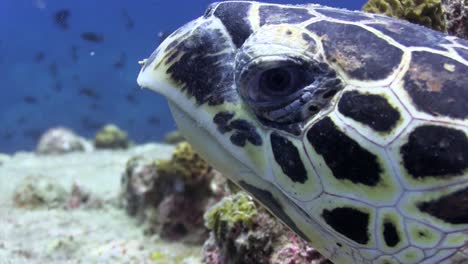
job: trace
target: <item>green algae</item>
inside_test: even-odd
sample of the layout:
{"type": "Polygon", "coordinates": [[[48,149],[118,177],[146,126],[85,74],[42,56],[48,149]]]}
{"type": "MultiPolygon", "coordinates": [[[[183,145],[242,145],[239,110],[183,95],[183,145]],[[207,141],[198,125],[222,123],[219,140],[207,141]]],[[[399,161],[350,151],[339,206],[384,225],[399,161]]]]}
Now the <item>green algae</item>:
{"type": "Polygon", "coordinates": [[[204,216],[205,222],[205,226],[210,229],[213,230],[216,235],[226,229],[232,229],[236,225],[251,226],[253,222],[253,217],[258,214],[257,208],[253,200],[246,194],[241,192],[231,196],[225,197],[219,202],[207,211],[204,216]]]}
{"type": "Polygon", "coordinates": [[[370,0],[362,7],[363,11],[373,13],[382,14],[393,17],[409,21],[410,22],[428,27],[441,32],[447,32],[446,23],[441,0],[370,0]]]}

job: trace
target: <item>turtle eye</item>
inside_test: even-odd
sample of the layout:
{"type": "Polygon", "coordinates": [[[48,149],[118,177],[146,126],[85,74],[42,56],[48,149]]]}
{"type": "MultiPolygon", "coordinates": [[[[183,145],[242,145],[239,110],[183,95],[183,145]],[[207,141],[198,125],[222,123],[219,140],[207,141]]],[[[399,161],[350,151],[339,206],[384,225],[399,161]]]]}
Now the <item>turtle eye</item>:
{"type": "Polygon", "coordinates": [[[248,88],[249,89],[248,93],[251,100],[258,101],[268,101],[278,99],[283,99],[308,85],[308,84],[312,83],[314,78],[299,66],[286,66],[267,69],[261,72],[254,78],[251,81],[248,88]]]}
{"type": "Polygon", "coordinates": [[[271,121],[276,123],[289,124],[302,121],[318,113],[322,108],[326,107],[328,103],[338,91],[343,88],[343,84],[336,74],[334,70],[324,63],[311,58],[304,57],[301,55],[293,56],[279,55],[251,57],[240,54],[236,60],[236,68],[235,79],[238,91],[243,99],[260,120],[267,121],[271,121]]]}
{"type": "Polygon", "coordinates": [[[263,93],[268,94],[279,96],[286,94],[292,87],[294,80],[294,73],[288,68],[275,68],[264,71],[260,76],[259,81],[259,88],[263,93]]]}

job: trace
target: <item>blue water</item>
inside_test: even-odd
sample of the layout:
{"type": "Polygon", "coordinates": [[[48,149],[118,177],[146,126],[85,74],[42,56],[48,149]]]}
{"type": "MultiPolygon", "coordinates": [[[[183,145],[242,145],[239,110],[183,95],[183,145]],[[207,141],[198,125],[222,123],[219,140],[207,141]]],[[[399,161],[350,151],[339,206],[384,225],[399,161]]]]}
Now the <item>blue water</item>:
{"type": "MultiPolygon", "coordinates": [[[[190,20],[202,15],[206,7],[212,1],[202,0],[175,0],[171,1],[149,0],[130,1],[126,0],[75,0],[63,1],[41,0],[0,0],[0,152],[10,152],[34,149],[40,134],[52,126],[66,126],[87,137],[93,137],[97,129],[105,123],[114,123],[126,130],[134,141],[141,142],[161,140],[165,133],[175,128],[165,100],[160,96],[148,90],[140,90],[135,81],[140,68],[137,61],[146,57],[154,50],[159,41],[158,32],[170,32],[190,20]],[[54,22],[56,12],[64,9],[69,10],[68,29],[63,28],[54,22]],[[83,40],[80,35],[84,32],[102,33],[103,41],[96,43],[83,40]]],[[[343,0],[339,1],[324,0],[313,3],[358,10],[366,0],[343,0]]],[[[270,1],[279,3],[303,4],[307,1],[270,1]]]]}

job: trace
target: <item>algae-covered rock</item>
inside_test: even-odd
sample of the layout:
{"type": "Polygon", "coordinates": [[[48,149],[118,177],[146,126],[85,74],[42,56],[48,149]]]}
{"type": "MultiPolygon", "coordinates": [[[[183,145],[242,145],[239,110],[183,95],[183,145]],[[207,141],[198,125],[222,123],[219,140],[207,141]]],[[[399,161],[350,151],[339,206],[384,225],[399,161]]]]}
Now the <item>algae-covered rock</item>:
{"type": "Polygon", "coordinates": [[[209,175],[209,173],[212,169],[210,165],[204,160],[195,152],[189,143],[185,142],[182,142],[177,145],[174,153],[171,160],[163,160],[157,161],[158,173],[162,174],[171,175],[177,175],[183,178],[185,183],[189,185],[196,184],[201,181],[206,181],[205,176],[209,175]]]}
{"type": "Polygon", "coordinates": [[[15,189],[13,198],[14,202],[17,207],[32,209],[40,207],[55,208],[63,206],[66,200],[68,195],[66,190],[59,184],[51,178],[39,175],[33,175],[24,178],[18,185],[15,189]]]}
{"type": "Polygon", "coordinates": [[[203,223],[203,215],[207,208],[217,201],[225,191],[221,186],[223,181],[219,179],[219,175],[197,154],[186,141],[178,144],[170,160],[159,160],[153,161],[143,157],[135,157],[129,160],[125,171],[122,176],[121,201],[128,214],[137,217],[140,223],[145,223],[145,233],[149,234],[158,233],[163,239],[176,240],[193,243],[201,243],[208,237],[208,232],[203,223]]]}
{"type": "Polygon", "coordinates": [[[36,150],[37,154],[61,154],[79,151],[89,150],[91,147],[88,142],[84,139],[78,136],[71,130],[67,128],[61,127],[56,127],[48,130],[42,135],[38,143],[36,150]]]}
{"type": "Polygon", "coordinates": [[[129,147],[131,143],[126,132],[117,127],[116,125],[108,124],[98,131],[95,137],[94,144],[95,147],[101,149],[125,149],[129,147]]]}
{"type": "Polygon", "coordinates": [[[235,227],[235,225],[240,225],[248,227],[251,227],[253,220],[253,216],[258,213],[256,206],[251,197],[242,192],[238,192],[237,194],[223,198],[223,199],[207,211],[204,216],[206,227],[214,231],[215,236],[220,238],[224,235],[226,230],[229,230],[235,227]]]}
{"type": "Polygon", "coordinates": [[[447,30],[449,34],[462,38],[468,39],[468,1],[464,0],[442,0],[443,10],[446,16],[447,22],[447,30]]]}
{"type": "Polygon", "coordinates": [[[382,14],[393,17],[409,21],[410,22],[428,27],[441,32],[447,32],[447,28],[445,16],[442,6],[441,0],[369,0],[363,7],[363,11],[373,13],[382,14]]]}
{"type": "MultiPolygon", "coordinates": [[[[127,212],[131,216],[136,216],[141,223],[145,217],[145,209],[149,206],[159,204],[164,194],[163,190],[157,193],[155,184],[158,180],[158,176],[156,164],[148,158],[141,156],[137,156],[132,158],[127,162],[125,171],[122,175],[121,181],[120,202],[127,212]]],[[[162,189],[165,186],[163,182],[158,182],[158,187],[162,189]]]]}
{"type": "Polygon", "coordinates": [[[167,133],[164,137],[164,142],[170,144],[177,144],[182,142],[186,140],[184,136],[180,133],[181,132],[177,130],[167,133]]]}
{"type": "Polygon", "coordinates": [[[227,263],[241,263],[245,264],[268,263],[280,264],[285,263],[305,264],[312,263],[325,263],[328,261],[323,257],[305,241],[294,234],[272,216],[262,207],[256,204],[249,195],[243,192],[239,192],[233,195],[224,198],[205,213],[205,224],[211,230],[210,237],[205,243],[203,247],[203,261],[208,264],[227,263]]]}

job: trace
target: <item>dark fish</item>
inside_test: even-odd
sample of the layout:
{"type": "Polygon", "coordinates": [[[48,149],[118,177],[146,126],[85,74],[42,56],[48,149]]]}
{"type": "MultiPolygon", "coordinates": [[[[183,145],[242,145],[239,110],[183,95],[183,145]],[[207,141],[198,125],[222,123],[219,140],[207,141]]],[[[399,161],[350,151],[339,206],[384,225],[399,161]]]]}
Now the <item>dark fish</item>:
{"type": "Polygon", "coordinates": [[[85,87],[81,87],[79,90],[79,94],[86,97],[96,100],[99,100],[100,98],[99,94],[97,94],[97,92],[91,88],[85,87]]]}
{"type": "Polygon", "coordinates": [[[27,122],[28,121],[27,117],[23,116],[19,116],[21,117],[18,117],[16,121],[18,122],[16,123],[21,125],[27,122]]]}
{"type": "Polygon", "coordinates": [[[154,116],[149,116],[147,119],[147,123],[153,125],[158,126],[160,123],[160,118],[156,116],[152,115],[154,116]]]}
{"type": "Polygon", "coordinates": [[[90,106],[90,108],[94,110],[99,109],[99,104],[95,103],[92,103],[90,106]]]}
{"type": "Polygon", "coordinates": [[[77,63],[78,59],[78,47],[74,45],[72,45],[70,50],[70,54],[73,62],[76,63],[77,63]]]}
{"type": "Polygon", "coordinates": [[[56,81],[53,86],[54,87],[52,87],[54,91],[59,92],[62,90],[62,84],[60,82],[56,81]]]}
{"type": "Polygon", "coordinates": [[[102,34],[91,32],[85,32],[81,34],[81,38],[84,40],[91,42],[98,43],[102,42],[104,40],[104,36],[102,34]]]}
{"type": "Polygon", "coordinates": [[[7,131],[3,131],[1,136],[3,136],[1,137],[6,140],[10,140],[16,135],[12,132],[14,131],[8,130],[7,131]]]}
{"type": "Polygon", "coordinates": [[[54,21],[57,25],[57,26],[63,30],[67,30],[69,28],[68,19],[71,13],[70,12],[68,9],[62,9],[54,13],[54,21]]]}
{"type": "Polygon", "coordinates": [[[126,55],[123,51],[122,53],[120,53],[119,57],[114,64],[113,63],[114,68],[119,69],[121,69],[125,67],[126,63],[126,55]]]}
{"type": "Polygon", "coordinates": [[[36,53],[34,57],[34,61],[37,63],[39,63],[43,61],[45,57],[45,53],[42,51],[40,51],[36,53]]]}
{"type": "Polygon", "coordinates": [[[129,15],[127,11],[128,10],[123,10],[122,13],[122,15],[125,21],[125,27],[129,30],[134,28],[134,21],[129,15]]]}
{"type": "Polygon", "coordinates": [[[80,76],[78,74],[74,74],[73,73],[72,78],[74,81],[79,81],[80,80],[80,76]]]}
{"type": "Polygon", "coordinates": [[[81,126],[86,129],[92,130],[96,130],[100,128],[104,125],[104,122],[99,121],[95,120],[92,119],[86,116],[85,116],[80,119],[81,126]]]}
{"type": "Polygon", "coordinates": [[[138,101],[135,96],[134,94],[130,93],[129,92],[126,96],[126,98],[127,102],[133,104],[137,104],[138,102],[138,101]]]}
{"type": "Polygon", "coordinates": [[[57,78],[58,72],[57,64],[54,62],[49,65],[49,73],[52,78],[55,79],[57,78]]]}
{"type": "Polygon", "coordinates": [[[32,96],[24,96],[23,99],[24,102],[28,104],[35,104],[39,101],[38,100],[36,97],[32,96]]]}
{"type": "Polygon", "coordinates": [[[43,133],[42,130],[33,128],[28,128],[30,129],[25,129],[22,134],[25,138],[29,138],[35,141],[37,141],[43,133]]]}

